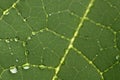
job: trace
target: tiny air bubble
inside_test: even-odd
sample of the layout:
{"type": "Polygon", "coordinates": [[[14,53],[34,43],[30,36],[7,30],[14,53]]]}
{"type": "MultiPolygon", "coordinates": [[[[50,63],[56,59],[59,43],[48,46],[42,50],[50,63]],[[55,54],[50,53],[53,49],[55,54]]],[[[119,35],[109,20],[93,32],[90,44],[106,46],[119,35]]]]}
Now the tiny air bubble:
{"type": "Polygon", "coordinates": [[[14,66],[15,67],[10,67],[10,71],[13,75],[14,74],[18,72],[16,67],[14,66]]]}
{"type": "Polygon", "coordinates": [[[27,63],[23,65],[23,69],[27,70],[28,69],[30,68],[30,64],[28,63],[27,63]]]}

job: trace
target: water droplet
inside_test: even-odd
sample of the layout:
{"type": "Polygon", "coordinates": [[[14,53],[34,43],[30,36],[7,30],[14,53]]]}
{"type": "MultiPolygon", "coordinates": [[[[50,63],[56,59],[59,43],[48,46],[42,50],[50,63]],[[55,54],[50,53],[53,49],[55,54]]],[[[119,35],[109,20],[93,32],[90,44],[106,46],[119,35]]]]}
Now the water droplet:
{"type": "Polygon", "coordinates": [[[8,48],[11,49],[11,47],[8,48]]]}
{"type": "Polygon", "coordinates": [[[14,38],[14,41],[17,42],[18,40],[18,38],[14,38]]]}
{"type": "Polygon", "coordinates": [[[14,66],[12,67],[10,67],[10,71],[13,75],[14,74],[18,72],[16,67],[14,66]]]}
{"type": "Polygon", "coordinates": [[[120,57],[120,55],[117,55],[116,58],[117,61],[120,57]]]}
{"type": "Polygon", "coordinates": [[[13,41],[13,39],[10,39],[10,41],[13,41]]]}
{"type": "Polygon", "coordinates": [[[40,30],[40,32],[43,32],[45,30],[40,30]]]}
{"type": "Polygon", "coordinates": [[[53,14],[48,14],[50,16],[53,14]]]}
{"type": "Polygon", "coordinates": [[[46,68],[47,67],[43,65],[39,65],[39,68],[42,69],[46,68]]]}
{"type": "Polygon", "coordinates": [[[29,40],[32,38],[30,37],[26,38],[29,40]]]}
{"type": "Polygon", "coordinates": [[[16,62],[19,62],[18,58],[17,60],[16,58],[16,62]]]}
{"type": "Polygon", "coordinates": [[[14,8],[15,8],[16,4],[15,3],[11,6],[14,8]]]}
{"type": "Polygon", "coordinates": [[[37,33],[33,32],[32,31],[32,35],[35,35],[37,33]]]}
{"type": "Polygon", "coordinates": [[[24,19],[22,20],[25,22],[28,20],[24,19]]]}
{"type": "Polygon", "coordinates": [[[10,54],[13,55],[12,51],[10,54]]]}
{"type": "Polygon", "coordinates": [[[43,47],[43,51],[44,50],[47,48],[43,47]]]}
{"type": "Polygon", "coordinates": [[[96,53],[96,58],[98,56],[96,53]]]}
{"type": "Polygon", "coordinates": [[[89,60],[89,64],[92,64],[94,62],[90,61],[89,60]]]}
{"type": "Polygon", "coordinates": [[[100,51],[103,51],[103,48],[100,48],[100,51]]]}
{"type": "Polygon", "coordinates": [[[8,9],[7,11],[6,9],[3,13],[3,15],[8,15],[9,13],[8,9]]]}
{"type": "Polygon", "coordinates": [[[61,13],[61,11],[58,11],[58,13],[61,13]]]}
{"type": "Polygon", "coordinates": [[[21,15],[19,12],[18,15],[21,15]]]}
{"type": "Polygon", "coordinates": [[[26,42],[23,42],[23,46],[25,47],[26,46],[26,42]]]}
{"type": "Polygon", "coordinates": [[[7,39],[4,41],[7,43],[11,42],[7,39]]]}
{"type": "Polygon", "coordinates": [[[28,69],[30,68],[30,64],[28,63],[27,63],[23,65],[23,69],[27,70],[28,69]]]}
{"type": "Polygon", "coordinates": [[[26,56],[30,55],[29,54],[29,50],[26,50],[25,53],[26,56]]]}
{"type": "Polygon", "coordinates": [[[103,72],[100,72],[100,75],[103,75],[103,72]]]}
{"type": "Polygon", "coordinates": [[[8,15],[10,13],[8,12],[7,11],[5,15],[8,15]]]}

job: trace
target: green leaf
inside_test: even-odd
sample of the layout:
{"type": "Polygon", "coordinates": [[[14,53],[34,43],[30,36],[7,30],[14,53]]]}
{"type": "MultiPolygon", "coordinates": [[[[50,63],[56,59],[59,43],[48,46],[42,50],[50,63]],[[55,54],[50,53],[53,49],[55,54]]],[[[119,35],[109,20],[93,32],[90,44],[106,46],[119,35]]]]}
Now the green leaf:
{"type": "Polygon", "coordinates": [[[120,34],[120,1],[118,0],[0,0],[0,80],[120,80],[120,34]]]}

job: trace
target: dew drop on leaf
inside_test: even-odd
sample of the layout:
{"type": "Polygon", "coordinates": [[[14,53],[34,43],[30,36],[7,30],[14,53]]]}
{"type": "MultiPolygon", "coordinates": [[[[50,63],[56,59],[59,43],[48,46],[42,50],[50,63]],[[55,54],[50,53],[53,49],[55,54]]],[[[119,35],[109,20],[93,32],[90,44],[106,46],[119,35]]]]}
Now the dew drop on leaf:
{"type": "Polygon", "coordinates": [[[26,50],[25,53],[26,56],[28,56],[30,52],[28,51],[30,50],[26,50]]]}
{"type": "Polygon", "coordinates": [[[46,67],[43,65],[39,65],[40,70],[41,69],[44,69],[46,67]]]}
{"type": "Polygon", "coordinates": [[[11,47],[8,48],[11,49],[11,47]]]}
{"type": "Polygon", "coordinates": [[[7,11],[5,15],[8,15],[10,13],[8,12],[7,11]]]}
{"type": "Polygon", "coordinates": [[[24,19],[22,20],[25,22],[28,20],[24,19]]]}
{"type": "Polygon", "coordinates": [[[6,9],[3,13],[3,15],[8,15],[9,13],[8,9],[7,11],[6,9]]]}
{"type": "Polygon", "coordinates": [[[49,14],[50,17],[52,14],[49,14]]]}
{"type": "Polygon", "coordinates": [[[31,67],[27,66],[24,66],[23,69],[29,69],[31,67]]]}
{"type": "Polygon", "coordinates": [[[15,38],[14,41],[17,42],[18,40],[19,39],[15,38]]]}
{"type": "Polygon", "coordinates": [[[13,39],[10,39],[10,41],[13,41],[13,39]]]}
{"type": "Polygon", "coordinates": [[[89,64],[92,64],[92,61],[89,61],[89,64]]]}
{"type": "Polygon", "coordinates": [[[35,35],[37,33],[33,32],[32,31],[32,35],[35,35]]]}
{"type": "Polygon", "coordinates": [[[47,49],[45,48],[44,46],[43,50],[47,49]]]}
{"type": "Polygon", "coordinates": [[[14,74],[18,72],[16,67],[14,66],[12,67],[10,67],[10,71],[13,75],[14,74]]]}
{"type": "Polygon", "coordinates": [[[13,55],[13,52],[9,53],[12,55],[13,55]]]}
{"type": "Polygon", "coordinates": [[[18,15],[21,15],[19,12],[18,15]]]}
{"type": "Polygon", "coordinates": [[[16,62],[19,62],[18,58],[17,60],[16,58],[16,62]]]}
{"type": "Polygon", "coordinates": [[[120,56],[120,55],[117,55],[116,58],[116,60],[118,60],[120,56]]]}
{"type": "Polygon", "coordinates": [[[4,41],[7,43],[11,42],[7,39],[4,41]]]}
{"type": "Polygon", "coordinates": [[[23,65],[23,69],[27,70],[28,69],[30,68],[30,64],[28,63],[27,63],[23,65]]]}
{"type": "Polygon", "coordinates": [[[96,53],[96,58],[98,56],[96,53]]]}
{"type": "Polygon", "coordinates": [[[26,38],[29,40],[32,38],[30,37],[26,38]]]}
{"type": "Polygon", "coordinates": [[[13,40],[16,42],[18,42],[20,39],[17,35],[13,40]]]}
{"type": "Polygon", "coordinates": [[[25,47],[26,46],[26,42],[23,42],[23,46],[25,47]]]}

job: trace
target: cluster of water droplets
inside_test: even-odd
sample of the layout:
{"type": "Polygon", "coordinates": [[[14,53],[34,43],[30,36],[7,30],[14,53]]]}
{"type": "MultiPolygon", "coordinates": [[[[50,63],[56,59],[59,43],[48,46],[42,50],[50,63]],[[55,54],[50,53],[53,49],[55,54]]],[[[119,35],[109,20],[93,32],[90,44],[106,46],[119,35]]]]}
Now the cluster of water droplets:
{"type": "Polygon", "coordinates": [[[6,39],[5,41],[6,43],[10,43],[10,40],[6,39]]]}
{"type": "Polygon", "coordinates": [[[9,14],[9,10],[8,9],[4,11],[3,14],[4,15],[8,15],[9,14]]]}
{"type": "MultiPolygon", "coordinates": [[[[11,68],[10,66],[10,73],[15,74],[18,72],[18,68],[16,66],[12,66],[11,68]]],[[[22,65],[22,69],[27,70],[30,68],[30,64],[28,63],[26,63],[22,65]]]]}
{"type": "Polygon", "coordinates": [[[10,43],[12,41],[18,42],[19,38],[18,40],[18,37],[13,38],[15,39],[5,39],[6,44],[7,43],[10,43]]]}

